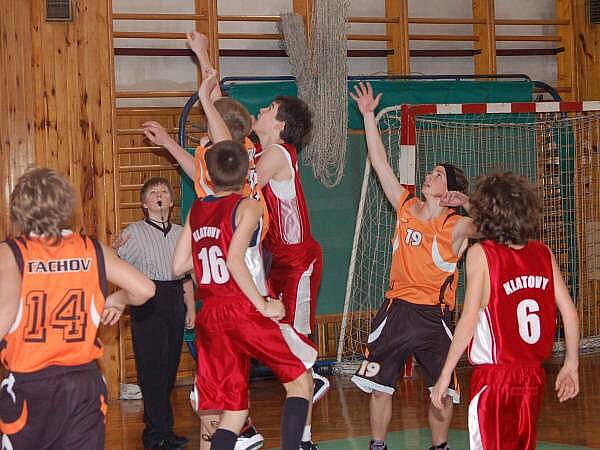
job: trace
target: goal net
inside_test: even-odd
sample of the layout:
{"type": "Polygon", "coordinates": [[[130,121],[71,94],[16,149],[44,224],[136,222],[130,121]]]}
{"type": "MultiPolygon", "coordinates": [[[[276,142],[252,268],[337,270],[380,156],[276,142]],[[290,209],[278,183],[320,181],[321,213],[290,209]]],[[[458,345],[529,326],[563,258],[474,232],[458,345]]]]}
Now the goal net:
{"type": "MultiPolygon", "coordinates": [[[[584,343],[590,346],[600,342],[600,321],[600,158],[599,147],[600,102],[544,102],[530,103],[428,105],[399,105],[386,108],[378,114],[377,121],[390,163],[401,182],[420,195],[420,187],[426,173],[441,162],[449,162],[463,169],[471,183],[477,175],[496,170],[510,170],[528,177],[537,188],[542,204],[542,213],[539,238],[548,244],[555,254],[579,313],[584,343]]],[[[364,353],[372,318],[382,303],[388,286],[391,257],[391,241],[395,226],[395,214],[367,160],[365,168],[348,277],[342,325],[338,344],[337,369],[342,372],[352,372],[364,353]]],[[[464,283],[460,264],[461,275],[457,295],[456,313],[460,312],[464,283]]],[[[557,345],[561,342],[561,328],[558,324],[557,345]]]]}

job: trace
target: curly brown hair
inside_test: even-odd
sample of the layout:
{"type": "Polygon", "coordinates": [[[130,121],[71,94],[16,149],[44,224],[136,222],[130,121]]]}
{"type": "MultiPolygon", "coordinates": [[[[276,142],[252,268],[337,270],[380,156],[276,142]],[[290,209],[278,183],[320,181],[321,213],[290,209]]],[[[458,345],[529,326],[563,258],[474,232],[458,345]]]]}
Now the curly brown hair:
{"type": "Polygon", "coordinates": [[[470,213],[479,232],[483,237],[507,245],[521,245],[535,237],[538,229],[539,221],[540,207],[536,191],[527,178],[512,172],[497,172],[481,176],[476,181],[474,193],[470,197],[471,208],[470,213]]]}
{"type": "Polygon", "coordinates": [[[10,196],[10,217],[13,223],[23,235],[27,236],[32,233],[41,236],[48,237],[52,243],[59,243],[62,238],[61,230],[68,228],[72,225],[73,213],[77,197],[73,185],[54,170],[47,168],[37,168],[27,172],[18,179],[17,183],[10,196]]]}

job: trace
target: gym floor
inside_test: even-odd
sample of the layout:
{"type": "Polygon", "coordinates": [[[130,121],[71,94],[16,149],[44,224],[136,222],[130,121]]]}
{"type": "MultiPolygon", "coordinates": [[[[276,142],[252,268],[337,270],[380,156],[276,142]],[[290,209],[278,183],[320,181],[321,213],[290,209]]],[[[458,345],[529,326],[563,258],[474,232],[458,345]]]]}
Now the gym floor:
{"type": "MultiPolygon", "coordinates": [[[[548,375],[546,393],[538,426],[539,449],[547,450],[600,448],[600,354],[582,356],[580,362],[580,393],[578,397],[563,404],[557,402],[553,387],[555,378],[560,366],[560,360],[547,362],[546,367],[548,375]]],[[[366,450],[369,437],[369,419],[368,396],[354,387],[346,376],[329,376],[332,386],[327,395],[316,405],[313,415],[313,441],[318,442],[321,450],[366,450]]],[[[431,444],[427,421],[428,396],[417,368],[415,378],[400,381],[394,400],[394,409],[388,439],[388,449],[426,449],[431,444]]],[[[251,382],[251,415],[256,427],[265,438],[264,449],[276,449],[279,445],[279,433],[280,413],[284,395],[283,390],[276,380],[269,379],[251,382]]],[[[141,400],[111,401],[108,410],[106,443],[104,448],[112,450],[134,450],[143,449],[140,438],[143,427],[143,406],[141,400]]],[[[177,387],[174,393],[175,430],[177,434],[185,435],[191,440],[188,449],[197,450],[200,442],[199,421],[192,411],[188,401],[189,387],[177,387]]],[[[468,386],[471,372],[470,367],[462,367],[458,373],[464,395],[461,404],[456,406],[450,432],[449,443],[455,450],[468,450],[467,417],[468,386]]]]}

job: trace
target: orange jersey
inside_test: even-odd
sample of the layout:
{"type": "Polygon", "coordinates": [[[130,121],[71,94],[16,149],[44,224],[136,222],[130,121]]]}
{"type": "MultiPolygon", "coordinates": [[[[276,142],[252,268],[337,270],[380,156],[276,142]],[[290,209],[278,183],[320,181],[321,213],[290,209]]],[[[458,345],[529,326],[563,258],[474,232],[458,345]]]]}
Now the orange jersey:
{"type": "Polygon", "coordinates": [[[454,228],[461,216],[452,210],[428,221],[422,221],[414,217],[411,212],[411,208],[418,201],[406,191],[400,198],[396,209],[397,219],[395,234],[392,242],[393,246],[392,262],[390,272],[390,288],[386,293],[386,297],[390,299],[399,298],[412,303],[434,305],[443,303],[453,310],[455,303],[455,294],[458,277],[457,264],[459,258],[454,253],[452,246],[452,237],[454,228]]]}
{"type": "Polygon", "coordinates": [[[5,367],[11,371],[26,373],[37,371],[51,365],[70,366],[85,364],[102,357],[102,345],[96,336],[107,293],[107,285],[102,248],[96,240],[76,234],[67,234],[58,245],[50,245],[46,239],[34,237],[21,237],[6,241],[12,250],[22,275],[20,303],[16,319],[1,345],[0,357],[5,367]]]}
{"type": "MultiPolygon", "coordinates": [[[[263,229],[261,239],[265,236],[268,230],[269,220],[268,212],[265,200],[262,192],[258,184],[258,177],[256,172],[255,159],[255,153],[256,149],[253,143],[250,139],[246,138],[244,144],[249,156],[249,164],[248,177],[246,182],[242,188],[242,195],[251,197],[259,201],[263,209],[263,229]]],[[[214,185],[210,179],[206,165],[205,154],[211,147],[197,146],[194,159],[195,169],[194,185],[196,194],[200,200],[210,195],[214,195],[214,185]]]]}

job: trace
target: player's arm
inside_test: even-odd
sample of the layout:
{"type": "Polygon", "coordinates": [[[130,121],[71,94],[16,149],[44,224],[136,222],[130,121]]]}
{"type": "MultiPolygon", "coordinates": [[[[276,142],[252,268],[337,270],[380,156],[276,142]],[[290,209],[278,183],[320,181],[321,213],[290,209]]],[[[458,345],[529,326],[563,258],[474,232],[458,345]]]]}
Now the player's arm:
{"type": "Polygon", "coordinates": [[[194,157],[186,151],[170,136],[162,125],[155,121],[147,121],[142,124],[143,131],[147,139],[156,145],[161,146],[167,150],[176,160],[186,175],[193,180],[195,171],[194,162],[194,157]]]}
{"type": "MultiPolygon", "coordinates": [[[[210,60],[208,52],[209,44],[208,36],[197,31],[187,32],[186,35],[188,44],[196,56],[200,65],[201,73],[203,78],[214,67],[210,60]]],[[[222,96],[222,94],[218,82],[211,92],[210,95],[213,100],[222,96]]]]}
{"type": "Polygon", "coordinates": [[[101,243],[104,259],[106,276],[108,281],[121,288],[107,297],[105,302],[104,309],[102,316],[102,323],[106,325],[110,325],[114,324],[118,321],[122,314],[126,305],[140,305],[144,303],[155,294],[155,285],[153,281],[148,278],[137,269],[125,261],[119,258],[111,248],[101,243]]]}
{"type": "Polygon", "coordinates": [[[193,282],[191,277],[187,277],[183,282],[184,298],[184,303],[186,308],[185,323],[185,327],[189,329],[194,328],[195,320],[195,304],[194,295],[193,282]]]}
{"type": "Polygon", "coordinates": [[[257,229],[263,210],[261,206],[256,200],[250,199],[245,199],[240,204],[236,212],[236,227],[229,246],[226,264],[231,275],[240,289],[248,298],[260,313],[268,317],[279,319],[283,318],[285,312],[282,304],[280,300],[275,300],[268,302],[259,292],[249,271],[245,261],[245,256],[250,242],[257,229]]]}
{"type": "Polygon", "coordinates": [[[401,196],[405,192],[405,188],[401,185],[389,164],[384,146],[375,119],[375,111],[382,95],[380,92],[374,99],[371,85],[367,81],[366,86],[361,82],[354,87],[356,94],[350,93],[351,98],[356,101],[358,107],[363,117],[369,158],[387,198],[395,209],[401,196]]]}
{"type": "Polygon", "coordinates": [[[16,317],[18,310],[20,298],[21,282],[21,274],[19,268],[12,252],[5,242],[0,245],[0,339],[1,341],[10,329],[16,317]]]}
{"type": "Polygon", "coordinates": [[[564,329],[566,350],[564,363],[557,376],[555,387],[559,401],[562,402],[574,397],[578,394],[579,390],[578,370],[579,356],[579,322],[577,312],[555,258],[551,253],[556,304],[562,317],[564,329]]]}
{"type": "Polygon", "coordinates": [[[231,133],[222,117],[214,105],[213,100],[210,94],[218,82],[218,75],[215,69],[211,69],[206,72],[198,91],[199,99],[204,111],[206,118],[210,135],[213,143],[231,139],[231,133]]]}
{"type": "Polygon", "coordinates": [[[454,253],[458,256],[462,256],[468,245],[468,240],[480,237],[477,229],[472,219],[468,217],[461,217],[457,222],[454,228],[452,236],[452,244],[454,253]]]}
{"type": "Polygon", "coordinates": [[[193,264],[191,244],[191,229],[189,221],[189,213],[182,231],[179,236],[173,256],[172,266],[173,272],[175,276],[180,276],[193,270],[193,264]]]}
{"type": "Polygon", "coordinates": [[[481,246],[476,244],[467,251],[466,265],[467,277],[465,298],[461,315],[457,325],[447,357],[439,378],[431,392],[432,404],[437,408],[442,408],[455,367],[466,349],[474,334],[478,319],[480,310],[489,301],[489,284],[485,282],[488,278],[487,261],[481,246]]]}
{"type": "Polygon", "coordinates": [[[288,161],[278,146],[272,145],[263,150],[260,158],[256,164],[256,172],[258,179],[258,183],[261,188],[265,186],[272,179],[279,181],[290,179],[292,175],[290,172],[288,161]]]}

